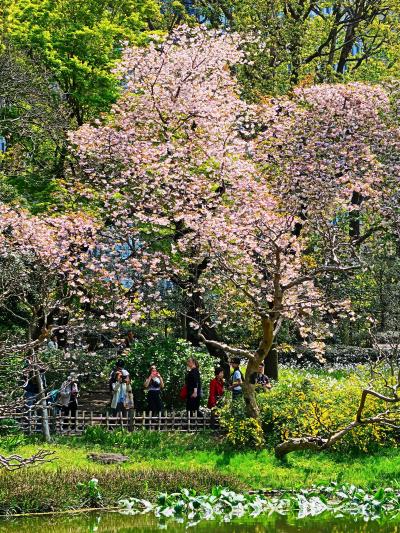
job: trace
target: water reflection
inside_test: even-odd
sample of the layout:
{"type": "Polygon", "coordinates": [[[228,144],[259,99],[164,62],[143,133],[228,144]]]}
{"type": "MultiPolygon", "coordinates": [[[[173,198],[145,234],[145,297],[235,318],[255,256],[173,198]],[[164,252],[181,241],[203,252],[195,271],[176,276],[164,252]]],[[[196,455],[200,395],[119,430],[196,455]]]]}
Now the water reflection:
{"type": "MultiPolygon", "coordinates": [[[[169,521],[161,524],[153,515],[131,516],[108,512],[108,513],[83,514],[33,517],[25,518],[0,519],[0,533],[7,532],[32,533],[126,533],[134,531],[153,532],[164,530],[171,532],[180,532],[187,531],[185,524],[179,524],[169,521]]],[[[306,519],[299,521],[286,517],[274,516],[272,517],[260,517],[256,519],[247,518],[228,523],[204,522],[188,529],[193,532],[244,533],[242,532],[263,533],[267,532],[290,533],[298,532],[317,533],[400,533],[400,524],[391,522],[382,523],[374,522],[369,523],[361,522],[354,522],[349,519],[333,519],[329,516],[306,519]]]]}

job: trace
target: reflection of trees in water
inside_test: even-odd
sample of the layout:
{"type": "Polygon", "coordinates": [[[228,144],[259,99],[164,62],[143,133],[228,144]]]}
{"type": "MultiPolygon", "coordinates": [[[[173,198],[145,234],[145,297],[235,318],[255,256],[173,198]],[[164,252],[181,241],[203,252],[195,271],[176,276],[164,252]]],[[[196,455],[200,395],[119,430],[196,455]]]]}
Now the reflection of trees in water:
{"type": "MultiPolygon", "coordinates": [[[[180,532],[187,531],[184,524],[179,524],[173,521],[167,520],[161,524],[152,514],[131,516],[113,512],[100,513],[82,513],[70,515],[35,516],[24,518],[5,519],[0,522],[0,532],[15,533],[109,533],[150,532],[160,531],[163,525],[168,532],[180,532]]],[[[242,533],[246,532],[253,533],[292,533],[296,532],[313,533],[391,533],[400,532],[400,524],[364,523],[354,522],[350,519],[337,519],[327,516],[306,519],[298,521],[293,518],[281,516],[264,517],[254,519],[250,518],[241,519],[230,523],[203,522],[188,530],[193,532],[242,533]]]]}

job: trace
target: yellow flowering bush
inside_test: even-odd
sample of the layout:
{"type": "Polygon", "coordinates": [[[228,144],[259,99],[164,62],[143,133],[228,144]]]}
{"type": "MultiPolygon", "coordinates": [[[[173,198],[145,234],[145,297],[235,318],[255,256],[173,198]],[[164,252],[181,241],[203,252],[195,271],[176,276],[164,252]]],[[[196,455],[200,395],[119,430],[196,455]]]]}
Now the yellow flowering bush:
{"type": "Polygon", "coordinates": [[[255,449],[261,449],[264,445],[264,434],[260,422],[252,418],[243,419],[238,421],[233,418],[231,418],[227,424],[226,428],[227,432],[226,437],[226,441],[236,449],[244,449],[248,448],[255,449]]]}
{"type": "MultiPolygon", "coordinates": [[[[303,436],[318,436],[324,438],[345,427],[355,419],[362,391],[368,382],[370,377],[366,369],[359,368],[346,371],[336,371],[332,373],[294,369],[282,369],[279,382],[274,384],[271,390],[257,394],[257,399],[260,410],[260,421],[246,418],[244,400],[228,401],[219,411],[220,426],[224,430],[226,443],[237,449],[258,449],[265,446],[273,447],[277,444],[288,439],[303,436]]],[[[396,446],[396,431],[377,425],[366,425],[357,427],[336,443],[335,448],[344,451],[355,450],[369,452],[379,446],[389,445],[396,446]]],[[[363,414],[364,419],[386,410],[385,402],[369,396],[363,414]]],[[[383,392],[382,384],[374,383],[375,389],[383,392]]]]}
{"type": "Polygon", "coordinates": [[[250,418],[246,418],[244,410],[244,404],[240,399],[226,405],[218,411],[221,428],[225,431],[225,439],[226,443],[236,449],[260,449],[265,446],[263,430],[260,421],[250,418]]]}
{"type": "MultiPolygon", "coordinates": [[[[280,381],[269,392],[258,395],[263,427],[271,446],[292,437],[309,436],[327,437],[332,433],[343,428],[354,421],[360,399],[361,393],[367,382],[367,376],[361,370],[345,374],[314,374],[296,370],[286,370],[281,373],[280,381]]],[[[388,444],[395,445],[395,437],[394,432],[382,427],[374,425],[366,425],[358,427],[347,434],[345,438],[337,443],[336,447],[345,450],[354,449],[368,451],[377,446],[388,444]]],[[[367,401],[363,417],[369,417],[386,409],[384,402],[370,397],[367,401]]]]}

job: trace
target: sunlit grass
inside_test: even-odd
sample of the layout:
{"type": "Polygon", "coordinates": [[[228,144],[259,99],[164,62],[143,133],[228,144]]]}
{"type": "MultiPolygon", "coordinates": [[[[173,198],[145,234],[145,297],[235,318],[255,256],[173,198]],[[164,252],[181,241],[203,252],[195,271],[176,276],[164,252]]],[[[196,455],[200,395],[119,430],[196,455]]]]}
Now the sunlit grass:
{"type": "MultiPolygon", "coordinates": [[[[210,471],[230,476],[239,476],[241,481],[249,488],[295,489],[316,484],[326,484],[332,481],[352,483],[365,488],[380,486],[396,486],[400,484],[400,456],[397,450],[385,448],[374,454],[345,455],[332,452],[316,454],[309,452],[301,452],[290,454],[284,462],[276,459],[271,451],[267,450],[256,452],[237,452],[224,449],[219,442],[209,435],[202,436],[159,434],[155,437],[150,434],[138,435],[136,446],[132,447],[121,445],[105,446],[87,443],[77,438],[49,445],[39,443],[19,446],[12,452],[25,456],[29,456],[40,448],[55,450],[55,461],[39,467],[49,471],[60,470],[83,469],[94,472],[116,469],[115,465],[102,465],[95,463],[87,457],[88,453],[95,451],[108,451],[121,452],[130,456],[130,461],[120,466],[124,470],[156,469],[165,472],[196,470],[210,471]]],[[[8,451],[0,449],[0,453],[7,455],[8,451]]]]}

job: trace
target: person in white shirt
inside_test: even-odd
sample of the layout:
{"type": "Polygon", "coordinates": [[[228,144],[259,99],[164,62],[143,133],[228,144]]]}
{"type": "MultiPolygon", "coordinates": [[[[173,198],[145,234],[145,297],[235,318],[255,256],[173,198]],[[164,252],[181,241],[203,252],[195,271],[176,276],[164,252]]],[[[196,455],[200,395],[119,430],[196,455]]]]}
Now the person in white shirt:
{"type": "Polygon", "coordinates": [[[114,392],[115,386],[117,379],[117,375],[121,374],[124,379],[125,380],[130,377],[128,372],[124,367],[124,363],[122,360],[118,360],[115,365],[114,369],[111,372],[109,376],[109,388],[112,398],[114,392]]]}

